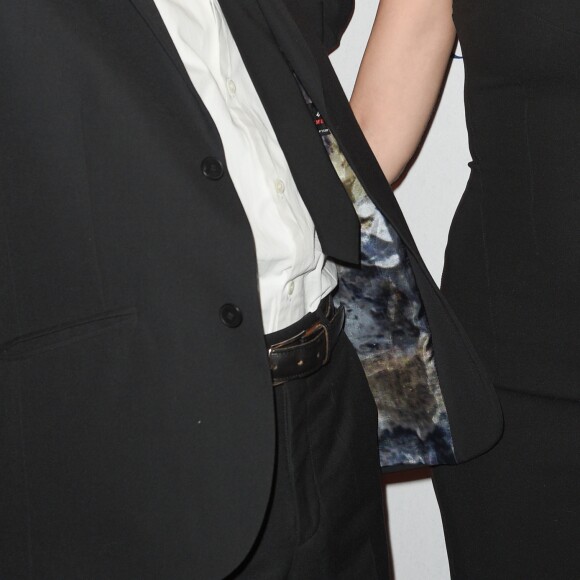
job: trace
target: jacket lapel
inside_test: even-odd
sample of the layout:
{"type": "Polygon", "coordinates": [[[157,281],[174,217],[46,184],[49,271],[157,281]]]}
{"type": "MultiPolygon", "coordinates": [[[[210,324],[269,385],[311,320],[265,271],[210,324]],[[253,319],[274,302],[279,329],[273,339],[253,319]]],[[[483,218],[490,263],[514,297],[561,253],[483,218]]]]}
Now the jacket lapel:
{"type": "Polygon", "coordinates": [[[154,0],[129,0],[129,1],[145,21],[152,33],[152,40],[158,42],[160,49],[160,57],[171,62],[194,99],[191,104],[196,105],[192,107],[192,114],[196,116],[200,128],[203,127],[207,132],[213,143],[222,143],[219,134],[202,100],[199,96],[187,72],[183,63],[159,12],[155,4],[154,0]]]}
{"type": "Polygon", "coordinates": [[[172,60],[174,65],[187,84],[191,85],[188,75],[176,49],[159,13],[153,0],[129,0],[141,15],[148,25],[152,32],[160,43],[167,55],[172,60]]]}

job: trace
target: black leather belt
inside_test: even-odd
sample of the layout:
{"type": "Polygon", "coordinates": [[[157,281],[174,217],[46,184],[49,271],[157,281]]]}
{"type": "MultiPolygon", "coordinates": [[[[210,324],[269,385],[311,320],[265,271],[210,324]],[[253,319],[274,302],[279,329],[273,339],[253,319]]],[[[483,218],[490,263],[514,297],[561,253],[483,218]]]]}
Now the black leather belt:
{"type": "Polygon", "coordinates": [[[274,387],[294,379],[303,378],[313,374],[328,362],[344,326],[345,314],[343,306],[335,310],[329,297],[326,303],[328,310],[327,320],[321,319],[310,326],[300,331],[295,335],[285,340],[269,346],[268,353],[274,387]]]}

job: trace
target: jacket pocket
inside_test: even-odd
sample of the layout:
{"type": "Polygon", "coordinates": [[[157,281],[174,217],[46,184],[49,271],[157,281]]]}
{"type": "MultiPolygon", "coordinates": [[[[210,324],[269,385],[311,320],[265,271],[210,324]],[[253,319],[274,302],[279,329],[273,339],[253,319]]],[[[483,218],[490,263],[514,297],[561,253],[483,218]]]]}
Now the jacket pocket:
{"type": "Polygon", "coordinates": [[[137,324],[137,308],[126,308],[102,312],[96,315],[48,328],[38,332],[23,335],[0,346],[0,361],[16,360],[22,359],[103,333],[121,326],[137,324]]]}

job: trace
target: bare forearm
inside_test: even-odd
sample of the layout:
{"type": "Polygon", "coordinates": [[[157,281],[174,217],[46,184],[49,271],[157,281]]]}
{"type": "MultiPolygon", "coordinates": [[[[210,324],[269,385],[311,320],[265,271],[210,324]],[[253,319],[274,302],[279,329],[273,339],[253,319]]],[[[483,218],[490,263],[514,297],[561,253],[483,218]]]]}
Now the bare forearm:
{"type": "Polygon", "coordinates": [[[415,151],[432,113],[448,62],[455,37],[455,31],[452,20],[451,0],[381,0],[373,29],[361,66],[351,101],[354,112],[382,168],[391,183],[398,177],[415,151]]]}

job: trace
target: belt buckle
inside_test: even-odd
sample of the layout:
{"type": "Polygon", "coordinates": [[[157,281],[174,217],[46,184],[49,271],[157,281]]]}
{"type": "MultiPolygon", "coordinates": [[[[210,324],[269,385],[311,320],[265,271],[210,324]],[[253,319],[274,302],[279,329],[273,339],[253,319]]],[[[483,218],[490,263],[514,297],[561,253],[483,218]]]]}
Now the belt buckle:
{"type": "Polygon", "coordinates": [[[309,329],[307,330],[302,330],[297,334],[287,339],[274,344],[270,345],[268,349],[268,356],[270,356],[273,350],[275,350],[288,345],[297,340],[305,336],[309,329]]]}
{"type": "Polygon", "coordinates": [[[314,334],[320,330],[322,330],[324,335],[324,341],[325,349],[324,356],[321,367],[322,366],[326,365],[330,357],[330,339],[328,327],[323,322],[318,321],[317,323],[307,330],[306,330],[304,334],[304,339],[314,334]]]}
{"type": "MultiPolygon", "coordinates": [[[[278,349],[291,348],[293,344],[298,341],[303,342],[301,341],[317,340],[317,334],[322,332],[324,339],[324,355],[322,360],[317,367],[307,374],[315,372],[325,365],[326,365],[330,358],[330,336],[328,327],[323,322],[319,321],[307,329],[302,331],[296,335],[272,345],[268,349],[269,358],[273,352],[278,349]]],[[[287,382],[286,378],[275,379],[273,378],[272,383],[274,387],[287,382]]],[[[270,366],[272,372],[276,371],[277,367],[270,366]]],[[[299,368],[303,361],[299,361],[296,363],[299,368]]],[[[317,353],[317,359],[320,359],[320,353],[317,353]]]]}
{"type": "MultiPolygon", "coordinates": [[[[306,332],[304,329],[297,334],[287,339],[274,344],[270,345],[267,352],[269,360],[273,351],[277,349],[282,348],[303,337],[306,332]]],[[[276,379],[272,378],[272,386],[278,386],[287,382],[286,379],[276,379]]],[[[275,367],[270,366],[271,373],[277,370],[277,366],[275,367]]]]}

